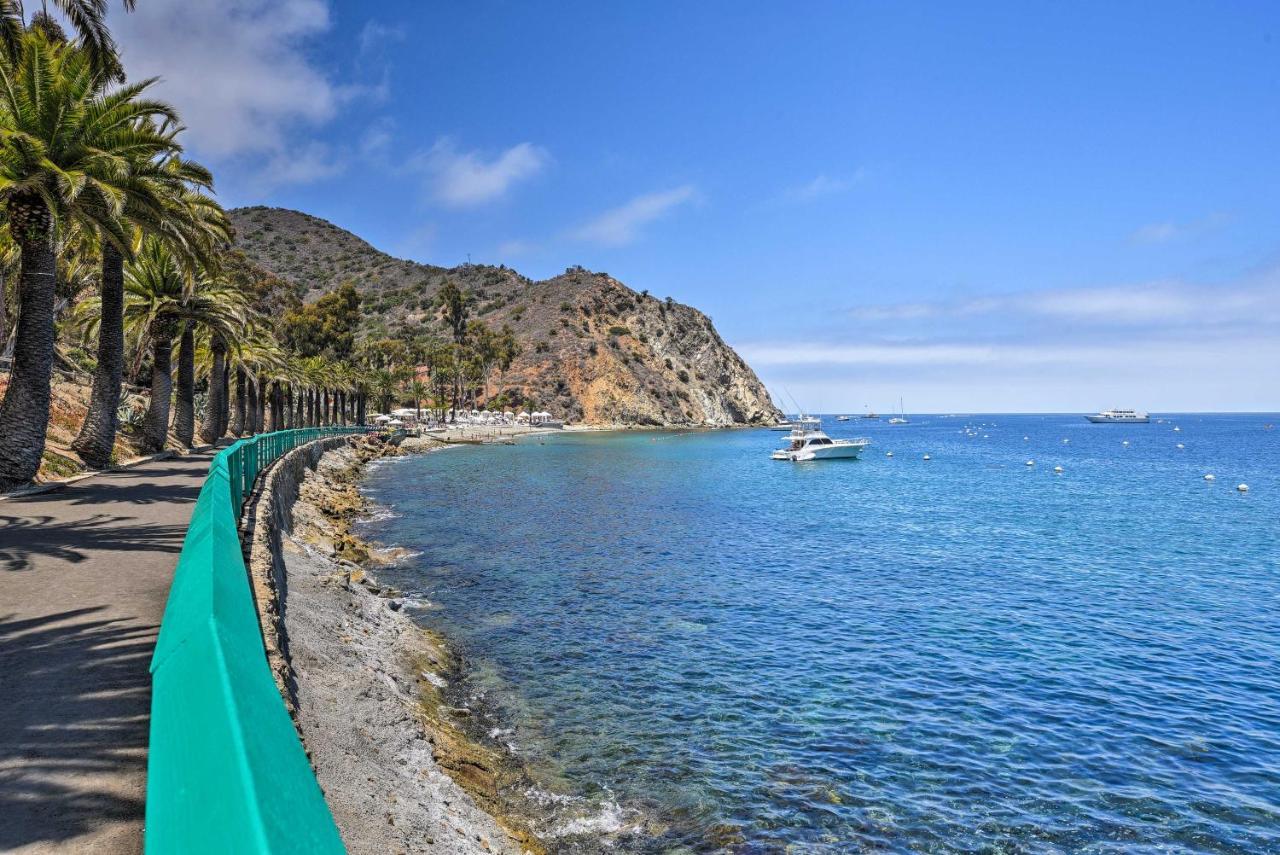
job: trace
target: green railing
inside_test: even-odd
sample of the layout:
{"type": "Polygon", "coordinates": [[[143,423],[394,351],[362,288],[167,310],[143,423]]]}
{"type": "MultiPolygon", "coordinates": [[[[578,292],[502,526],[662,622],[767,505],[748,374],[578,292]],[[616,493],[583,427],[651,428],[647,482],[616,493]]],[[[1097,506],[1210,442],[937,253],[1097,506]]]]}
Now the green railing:
{"type": "Polygon", "coordinates": [[[346,851],[269,668],[238,534],[239,514],[261,469],[290,450],[318,438],[369,431],[362,426],[285,430],[240,440],[216,455],[197,501],[179,558],[151,665],[152,699],[144,845],[149,855],[212,853],[340,853],[346,851]]]}

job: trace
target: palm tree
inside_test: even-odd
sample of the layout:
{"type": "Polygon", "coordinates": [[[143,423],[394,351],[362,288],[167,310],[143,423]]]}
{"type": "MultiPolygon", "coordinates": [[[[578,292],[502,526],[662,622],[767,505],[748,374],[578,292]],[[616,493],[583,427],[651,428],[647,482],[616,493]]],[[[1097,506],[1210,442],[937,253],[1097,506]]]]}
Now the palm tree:
{"type": "MultiPolygon", "coordinates": [[[[105,79],[123,81],[124,75],[117,54],[115,43],[106,25],[107,4],[102,0],[54,0],[53,5],[60,10],[76,30],[83,48],[93,69],[105,79]]],[[[22,0],[0,0],[0,42],[12,63],[17,63],[21,55],[23,34],[26,28],[25,11],[22,0]]],[[[42,0],[41,10],[32,16],[31,27],[47,35],[54,34],[61,36],[60,29],[47,12],[47,2],[42,0]]],[[[135,0],[122,0],[125,11],[132,11],[135,7],[135,0]]]]}
{"type": "Polygon", "coordinates": [[[88,413],[72,448],[91,466],[100,467],[107,465],[118,427],[118,410],[124,358],[123,313],[123,268],[125,257],[132,258],[137,242],[144,233],[164,235],[192,268],[215,263],[216,244],[230,242],[230,226],[221,208],[201,191],[212,186],[212,175],[201,166],[177,156],[176,129],[166,129],[170,147],[161,160],[154,157],[127,164],[133,180],[128,184],[122,215],[128,240],[121,245],[111,232],[102,233],[101,297],[97,329],[98,356],[88,413]]]}
{"type": "Polygon", "coordinates": [[[407,384],[406,390],[412,398],[414,402],[415,416],[417,420],[421,421],[421,401],[427,396],[429,391],[427,384],[416,376],[407,384]]]}
{"type": "Polygon", "coordinates": [[[177,121],[169,106],[140,97],[152,80],[105,91],[87,52],[73,45],[54,44],[40,31],[29,31],[18,37],[15,62],[0,62],[0,201],[8,211],[8,230],[19,250],[21,275],[19,314],[10,382],[0,409],[0,490],[30,481],[37,472],[43,454],[49,411],[55,336],[54,317],[57,262],[53,240],[57,223],[78,221],[121,239],[119,216],[131,177],[127,164],[141,151],[158,152],[170,144],[157,123],[177,121]]]}
{"type": "Polygon", "coordinates": [[[126,267],[125,278],[126,301],[125,324],[137,330],[139,339],[150,340],[152,356],[151,400],[144,428],[144,444],[147,449],[157,451],[163,449],[168,432],[170,403],[173,387],[171,360],[174,339],[180,337],[178,377],[179,385],[174,430],[180,444],[191,446],[194,428],[194,338],[196,325],[205,325],[214,333],[230,339],[248,323],[249,314],[244,294],[217,278],[191,275],[182,265],[169,243],[158,237],[151,236],[144,239],[135,261],[126,267]]]}

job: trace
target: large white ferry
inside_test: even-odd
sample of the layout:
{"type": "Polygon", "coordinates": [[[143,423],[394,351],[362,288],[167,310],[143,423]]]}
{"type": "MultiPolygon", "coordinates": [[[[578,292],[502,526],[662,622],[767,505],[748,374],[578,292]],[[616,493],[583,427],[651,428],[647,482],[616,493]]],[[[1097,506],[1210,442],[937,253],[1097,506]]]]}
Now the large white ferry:
{"type": "Polygon", "coordinates": [[[1111,409],[1092,415],[1085,416],[1091,423],[1148,423],[1150,419],[1148,413],[1127,409],[1111,409]]]}
{"type": "Polygon", "coordinates": [[[794,429],[790,433],[790,441],[787,447],[774,451],[771,455],[772,459],[796,462],[831,459],[856,459],[863,450],[870,445],[870,440],[865,438],[849,439],[832,439],[821,430],[821,422],[818,418],[801,416],[795,423],[794,429]]]}

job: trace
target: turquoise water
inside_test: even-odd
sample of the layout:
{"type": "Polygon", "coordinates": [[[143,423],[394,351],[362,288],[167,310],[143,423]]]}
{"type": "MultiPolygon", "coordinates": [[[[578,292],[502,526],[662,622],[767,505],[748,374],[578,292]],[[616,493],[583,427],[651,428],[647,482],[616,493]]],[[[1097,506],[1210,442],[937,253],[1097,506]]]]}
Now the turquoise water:
{"type": "Polygon", "coordinates": [[[557,852],[597,852],[602,834],[621,852],[1280,852],[1280,431],[1263,427],[1280,416],[1186,416],[1144,426],[1090,425],[1078,416],[914,417],[911,426],[825,420],[830,434],[868,434],[875,443],[860,461],[794,464],[767,459],[786,434],[763,431],[565,435],[393,460],[372,471],[366,487],[390,512],[366,524],[367,535],[420,552],[396,569],[391,580],[423,601],[417,619],[450,635],[467,657],[467,678],[451,688],[479,711],[478,726],[517,754],[543,783],[511,794],[549,808],[541,827],[557,852]]]}

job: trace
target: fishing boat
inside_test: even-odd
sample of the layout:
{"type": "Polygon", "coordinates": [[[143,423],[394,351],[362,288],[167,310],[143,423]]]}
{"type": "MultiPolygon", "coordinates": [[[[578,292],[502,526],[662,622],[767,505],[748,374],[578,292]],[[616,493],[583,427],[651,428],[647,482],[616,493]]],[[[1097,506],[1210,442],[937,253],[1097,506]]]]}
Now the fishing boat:
{"type": "Polygon", "coordinates": [[[862,451],[871,444],[869,439],[862,438],[852,439],[832,439],[821,430],[821,422],[818,418],[802,416],[798,421],[797,427],[791,432],[789,445],[771,453],[772,459],[796,462],[835,459],[856,459],[862,451]]]}
{"type": "Polygon", "coordinates": [[[837,421],[842,422],[849,421],[851,416],[845,415],[840,415],[836,417],[837,421]]]}
{"type": "Polygon", "coordinates": [[[1110,409],[1091,415],[1086,415],[1085,418],[1092,423],[1126,423],[1130,424],[1141,423],[1149,423],[1150,419],[1148,414],[1130,409],[1110,409]]]}

